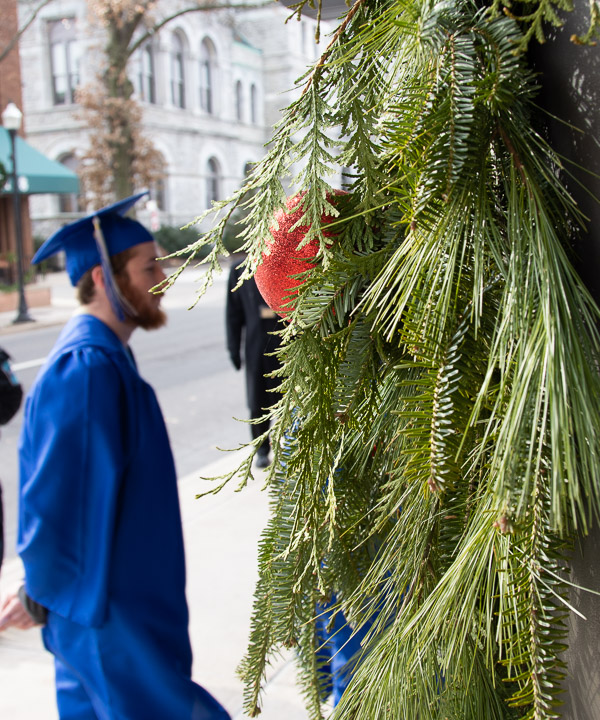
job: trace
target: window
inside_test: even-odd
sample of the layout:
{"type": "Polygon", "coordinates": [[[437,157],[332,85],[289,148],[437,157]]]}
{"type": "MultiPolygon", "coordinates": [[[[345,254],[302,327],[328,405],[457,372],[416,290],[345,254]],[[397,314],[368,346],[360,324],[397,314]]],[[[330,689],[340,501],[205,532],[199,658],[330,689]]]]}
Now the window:
{"type": "Polygon", "coordinates": [[[347,190],[351,188],[357,177],[357,172],[356,167],[351,168],[349,167],[341,167],[341,189],[347,190]]]}
{"type": "Polygon", "coordinates": [[[141,50],[140,66],[139,73],[139,84],[140,98],[144,101],[152,104],[156,103],[155,78],[154,52],[151,44],[147,43],[141,50]]]}
{"type": "MultiPolygon", "coordinates": [[[[243,183],[248,179],[250,175],[257,163],[255,162],[249,161],[244,164],[244,175],[242,181],[243,183]]],[[[255,195],[259,192],[258,188],[255,188],[246,192],[245,198],[249,198],[255,195]]]]}
{"type": "Polygon", "coordinates": [[[253,83],[250,88],[250,113],[251,117],[250,119],[252,124],[256,124],[258,119],[257,98],[257,89],[255,84],[253,83]]]}
{"type": "Polygon", "coordinates": [[[207,208],[211,207],[213,202],[218,201],[220,196],[220,184],[221,180],[220,175],[220,169],[218,161],[213,157],[208,160],[207,165],[206,197],[207,203],[207,208]]]}
{"type": "Polygon", "coordinates": [[[63,18],[62,20],[50,22],[48,26],[48,31],[50,46],[50,60],[52,79],[53,103],[57,105],[75,103],[75,91],[80,82],[80,69],[81,55],[80,48],[76,40],[76,20],[72,18],[63,18]]]}
{"type": "Polygon", "coordinates": [[[166,211],[165,190],[164,178],[160,178],[149,185],[150,197],[146,204],[146,209],[149,213],[150,230],[154,232],[160,229],[161,225],[161,212],[166,211]]]}
{"type": "Polygon", "coordinates": [[[243,122],[244,118],[243,97],[243,87],[242,83],[239,79],[236,83],[235,88],[236,115],[236,117],[239,122],[243,122]]]}
{"type": "Polygon", "coordinates": [[[166,211],[166,195],[165,180],[163,176],[154,182],[149,189],[150,189],[150,199],[154,201],[158,210],[162,211],[166,211]]]}
{"type": "Polygon", "coordinates": [[[207,114],[215,114],[215,94],[217,67],[216,62],[216,52],[213,44],[209,39],[205,38],[201,43],[200,52],[200,106],[207,114]]]}
{"type": "Polygon", "coordinates": [[[171,65],[171,98],[174,106],[180,108],[185,108],[185,78],[184,55],[184,44],[182,38],[178,33],[173,33],[172,38],[171,65]]]}
{"type": "MultiPolygon", "coordinates": [[[[84,209],[79,195],[74,193],[70,194],[58,194],[59,212],[71,214],[82,212],[84,209]]],[[[76,158],[73,154],[68,154],[59,159],[59,162],[72,171],[76,173],[78,169],[78,162],[76,158]]]]}

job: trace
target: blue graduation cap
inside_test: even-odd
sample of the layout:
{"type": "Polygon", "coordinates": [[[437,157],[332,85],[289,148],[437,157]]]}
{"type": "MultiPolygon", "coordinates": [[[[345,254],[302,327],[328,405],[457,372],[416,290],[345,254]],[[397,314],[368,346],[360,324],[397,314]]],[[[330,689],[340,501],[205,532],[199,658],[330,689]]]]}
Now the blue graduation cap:
{"type": "Polygon", "coordinates": [[[114,279],[110,262],[110,257],[136,245],[146,242],[153,242],[154,238],[142,224],[135,220],[125,217],[125,213],[142,197],[149,193],[145,190],[101,209],[58,230],[42,245],[32,259],[31,263],[35,264],[61,251],[65,252],[67,273],[74,287],[86,271],[99,264],[103,267],[107,295],[115,313],[120,320],[124,320],[126,315],[133,316],[137,314],[135,310],[122,295],[114,279]]]}
{"type": "Polygon", "coordinates": [[[102,257],[105,250],[109,257],[141,243],[155,240],[147,229],[138,221],[124,217],[125,213],[142,197],[149,193],[145,190],[125,199],[121,200],[61,228],[45,241],[33,257],[31,263],[35,264],[61,251],[65,252],[67,273],[74,287],[85,272],[96,265],[102,264],[102,257]],[[94,220],[98,218],[100,231],[96,230],[94,220]]]}

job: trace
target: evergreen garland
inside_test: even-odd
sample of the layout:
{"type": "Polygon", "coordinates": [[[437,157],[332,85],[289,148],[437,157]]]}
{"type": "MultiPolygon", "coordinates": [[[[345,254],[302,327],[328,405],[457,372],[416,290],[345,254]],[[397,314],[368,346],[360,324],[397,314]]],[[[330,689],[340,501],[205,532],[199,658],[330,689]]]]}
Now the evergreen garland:
{"type": "MultiPolygon", "coordinates": [[[[353,720],[555,718],[560,699],[566,631],[569,545],[576,532],[586,533],[600,511],[600,400],[598,308],[572,267],[566,250],[582,221],[561,180],[562,163],[537,130],[536,79],[527,65],[527,44],[543,40],[544,23],[558,23],[569,3],[534,0],[523,14],[497,0],[488,7],[468,0],[358,0],[344,17],[321,59],[300,83],[301,95],[284,113],[268,153],[239,192],[214,207],[223,217],[188,251],[187,265],[201,246],[213,245],[205,284],[219,268],[223,229],[238,204],[246,208],[246,278],[260,264],[274,211],[285,203],[283,182],[295,165],[302,168],[291,183],[302,194],[303,224],[311,226],[303,242],[320,239],[319,264],[305,276],[281,348],[283,398],[272,411],[274,460],[268,478],[272,515],[260,542],[258,581],[249,648],[241,665],[248,714],[257,716],[267,663],[283,648],[295,648],[310,718],[321,718],[327,690],[315,620],[320,604],[331,601],[353,629],[367,629],[359,663],[333,717],[353,720]],[[337,163],[353,168],[349,195],[335,198],[329,181],[337,163]],[[323,235],[322,214],[334,215],[335,238],[323,235]]],[[[598,5],[593,1],[590,29],[576,40],[588,43],[599,32],[598,5]]],[[[251,475],[251,458],[222,482],[239,475],[243,486],[251,475]]]]}

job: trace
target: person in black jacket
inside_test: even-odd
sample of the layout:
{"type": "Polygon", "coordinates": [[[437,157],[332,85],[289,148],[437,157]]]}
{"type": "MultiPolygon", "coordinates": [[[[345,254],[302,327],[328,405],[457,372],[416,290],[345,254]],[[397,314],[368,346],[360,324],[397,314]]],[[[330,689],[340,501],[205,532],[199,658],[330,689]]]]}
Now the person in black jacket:
{"type": "MultiPolygon", "coordinates": [[[[4,349],[0,348],[0,425],[6,424],[15,416],[19,409],[21,404],[23,393],[22,387],[11,368],[9,355],[4,349]]],[[[2,489],[0,484],[0,566],[1,568],[4,555],[4,539],[3,516],[2,489]]]]}
{"type": "MultiPolygon", "coordinates": [[[[266,410],[278,401],[280,394],[276,391],[280,379],[267,376],[279,367],[279,360],[271,354],[279,347],[280,337],[272,332],[282,329],[282,321],[268,306],[263,299],[253,278],[244,282],[237,290],[233,291],[237,284],[242,270],[234,264],[229,275],[226,308],[226,328],[227,348],[233,365],[238,371],[242,366],[242,338],[244,334],[244,344],[243,359],[245,363],[247,400],[251,420],[263,417],[266,410]]],[[[268,466],[269,460],[270,443],[267,437],[258,449],[256,463],[257,467],[263,468],[268,466]]],[[[256,439],[269,429],[269,420],[250,424],[252,438],[256,439]]]]}
{"type": "MultiPolygon", "coordinates": [[[[0,606],[0,631],[9,625],[22,629],[27,629],[44,622],[44,609],[28,598],[19,589],[19,596],[10,596],[4,600],[0,606]]],[[[17,413],[21,405],[24,389],[12,370],[9,354],[0,347],[0,426],[7,424],[17,413]]],[[[2,489],[0,484],[0,570],[2,566],[4,555],[4,539],[2,489]]]]}

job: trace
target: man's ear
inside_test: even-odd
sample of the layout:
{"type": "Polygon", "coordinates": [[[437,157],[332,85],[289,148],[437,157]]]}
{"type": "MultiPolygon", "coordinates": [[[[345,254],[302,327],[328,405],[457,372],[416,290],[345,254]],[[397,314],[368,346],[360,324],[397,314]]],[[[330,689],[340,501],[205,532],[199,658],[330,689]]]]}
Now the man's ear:
{"type": "Polygon", "coordinates": [[[104,275],[101,265],[97,265],[92,268],[91,272],[91,276],[95,286],[103,289],[105,288],[104,275]]]}

